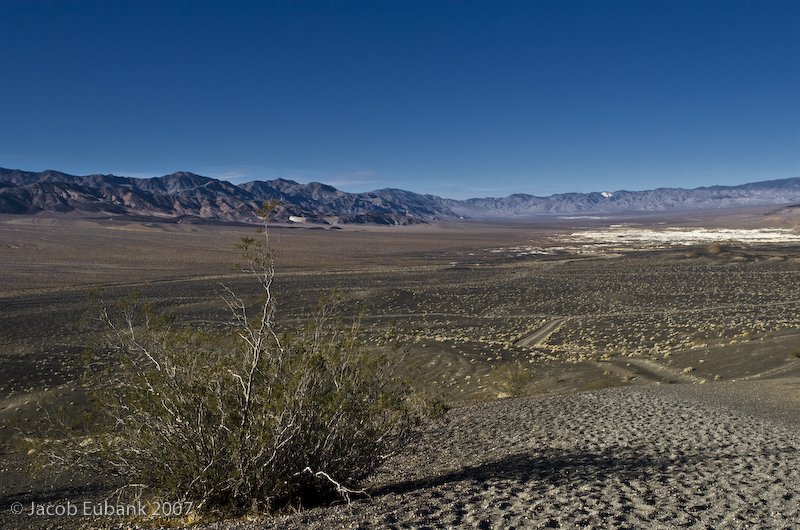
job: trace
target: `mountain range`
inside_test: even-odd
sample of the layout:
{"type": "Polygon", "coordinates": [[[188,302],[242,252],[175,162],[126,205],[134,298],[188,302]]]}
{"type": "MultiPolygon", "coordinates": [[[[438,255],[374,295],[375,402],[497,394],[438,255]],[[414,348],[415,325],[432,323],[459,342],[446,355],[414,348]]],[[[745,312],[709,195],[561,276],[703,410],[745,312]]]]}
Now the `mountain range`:
{"type": "Polygon", "coordinates": [[[302,184],[289,180],[252,181],[236,185],[226,181],[184,172],[146,179],[97,174],[78,176],[52,170],[33,172],[0,168],[0,214],[35,214],[41,212],[67,212],[154,217],[193,221],[205,219],[244,222],[258,222],[256,211],[266,201],[275,200],[279,202],[272,215],[272,221],[330,224],[364,223],[398,225],[433,222],[438,220],[463,218],[478,219],[520,218],[548,214],[591,214],[711,209],[741,206],[784,205],[800,202],[800,177],[731,186],[700,187],[692,189],[666,188],[644,191],[611,191],[560,194],[541,197],[525,194],[515,194],[501,198],[449,199],[397,189],[383,189],[362,193],[348,193],[318,182],[302,184]]]}

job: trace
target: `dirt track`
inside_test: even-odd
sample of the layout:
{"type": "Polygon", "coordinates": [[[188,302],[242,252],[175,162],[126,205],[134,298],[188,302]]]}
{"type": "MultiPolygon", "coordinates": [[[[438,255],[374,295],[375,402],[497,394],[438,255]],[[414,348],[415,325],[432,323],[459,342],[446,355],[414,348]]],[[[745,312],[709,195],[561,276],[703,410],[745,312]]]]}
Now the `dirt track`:
{"type": "Polygon", "coordinates": [[[567,319],[565,318],[554,318],[548,322],[543,326],[531,334],[521,339],[514,343],[514,347],[533,347],[556,331],[567,319]]]}

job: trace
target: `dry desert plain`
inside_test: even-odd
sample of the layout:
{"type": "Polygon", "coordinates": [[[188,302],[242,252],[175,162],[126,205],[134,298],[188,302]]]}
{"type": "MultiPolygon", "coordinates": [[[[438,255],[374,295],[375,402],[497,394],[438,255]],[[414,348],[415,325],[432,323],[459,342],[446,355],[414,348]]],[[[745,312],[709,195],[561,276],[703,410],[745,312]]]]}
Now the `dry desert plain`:
{"type": "MultiPolygon", "coordinates": [[[[616,217],[549,217],[517,223],[446,222],[417,227],[270,227],[270,237],[277,256],[278,322],[287,329],[302,323],[319,297],[335,288],[344,294],[344,318],[362,318],[366,341],[376,349],[399,344],[404,352],[404,374],[414,385],[447,401],[451,410],[424,427],[420,440],[389,461],[369,485],[370,497],[345,504],[278,516],[210,523],[210,527],[481,528],[591,527],[642,528],[790,528],[800,524],[800,236],[797,217],[753,209],[711,213],[616,217]]],[[[235,267],[237,238],[254,234],[254,226],[112,218],[89,219],[63,216],[0,216],[0,526],[12,528],[149,525],[161,522],[12,515],[10,505],[103,499],[115,487],[112,479],[90,476],[31,476],[18,432],[37,430],[41,404],[63,404],[78,414],[85,403],[78,381],[83,370],[82,353],[93,332],[80,320],[94,292],[110,303],[132,291],[185,322],[210,325],[227,320],[219,294],[222,285],[255,298],[256,288],[235,267]]]]}

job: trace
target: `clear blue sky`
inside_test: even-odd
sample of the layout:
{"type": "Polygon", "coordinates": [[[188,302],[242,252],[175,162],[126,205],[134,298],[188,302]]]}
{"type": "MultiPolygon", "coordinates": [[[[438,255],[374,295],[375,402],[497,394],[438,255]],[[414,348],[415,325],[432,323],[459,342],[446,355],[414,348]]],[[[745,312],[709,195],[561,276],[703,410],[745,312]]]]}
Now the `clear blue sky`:
{"type": "Polygon", "coordinates": [[[800,175],[800,1],[675,0],[387,1],[267,2],[143,0],[1,0],[0,5],[0,167],[151,177],[183,169],[233,181],[285,177],[305,182],[318,179],[349,191],[394,187],[458,198],[526,192],[535,194],[735,183],[800,175]]]}

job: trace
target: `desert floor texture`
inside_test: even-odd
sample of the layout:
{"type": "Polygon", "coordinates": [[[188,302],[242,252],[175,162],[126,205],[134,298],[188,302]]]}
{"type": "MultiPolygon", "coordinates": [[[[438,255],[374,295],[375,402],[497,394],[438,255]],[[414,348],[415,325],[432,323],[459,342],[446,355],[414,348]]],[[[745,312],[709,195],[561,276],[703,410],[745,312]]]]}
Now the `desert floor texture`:
{"type": "MultiPolygon", "coordinates": [[[[754,209],[708,214],[622,218],[548,218],[522,223],[453,222],[427,226],[387,228],[272,227],[269,234],[277,255],[278,320],[286,329],[303,322],[317,299],[334,288],[344,294],[344,318],[361,318],[371,348],[403,347],[405,377],[447,402],[451,409],[425,426],[419,440],[391,458],[367,486],[368,496],[335,506],[198,524],[208,528],[550,528],[793,528],[800,522],[800,238],[797,220],[754,209]]],[[[0,289],[0,526],[12,528],[157,526],[184,522],[14,515],[10,505],[104,499],[116,486],[108,477],[31,475],[21,439],[37,431],[43,406],[65,406],[76,414],[87,404],[79,383],[83,352],[94,331],[82,318],[93,295],[111,303],[133,291],[186,322],[212,326],[227,319],[218,292],[225,285],[246,296],[257,291],[235,267],[237,238],[255,233],[255,227],[48,216],[1,216],[0,229],[3,280],[0,289]]]]}

